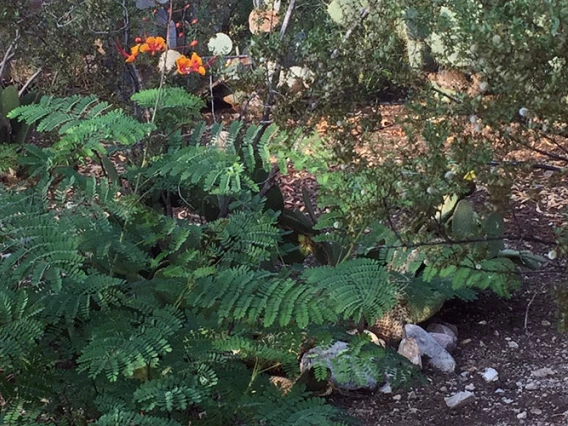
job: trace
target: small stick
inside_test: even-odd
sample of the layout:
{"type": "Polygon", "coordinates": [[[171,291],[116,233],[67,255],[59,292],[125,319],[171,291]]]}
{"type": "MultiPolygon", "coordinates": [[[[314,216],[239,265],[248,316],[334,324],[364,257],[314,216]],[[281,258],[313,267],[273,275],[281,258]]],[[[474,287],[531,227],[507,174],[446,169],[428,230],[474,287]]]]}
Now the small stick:
{"type": "Polygon", "coordinates": [[[18,96],[21,97],[25,91],[29,86],[34,79],[40,74],[43,69],[41,66],[26,82],[20,90],[19,89],[18,96]]]}

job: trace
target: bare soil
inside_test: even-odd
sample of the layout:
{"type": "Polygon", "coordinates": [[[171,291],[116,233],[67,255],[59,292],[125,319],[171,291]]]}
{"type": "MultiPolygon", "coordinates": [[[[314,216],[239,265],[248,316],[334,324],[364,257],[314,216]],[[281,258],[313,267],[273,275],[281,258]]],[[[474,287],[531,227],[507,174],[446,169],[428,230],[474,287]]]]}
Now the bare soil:
{"type": "Polygon", "coordinates": [[[460,344],[453,354],[458,366],[454,374],[444,374],[425,366],[423,372],[429,383],[395,391],[391,394],[373,393],[361,394],[335,395],[330,398],[332,402],[344,408],[364,425],[402,425],[406,426],[443,425],[475,426],[480,425],[522,425],[539,426],[568,424],[568,337],[556,330],[555,304],[551,292],[553,283],[563,280],[562,275],[542,273],[526,277],[523,289],[509,300],[498,299],[494,294],[484,294],[474,303],[448,302],[434,320],[448,321],[458,327],[460,344]],[[460,409],[450,410],[443,399],[467,389],[475,393],[476,401],[460,409]],[[488,383],[479,375],[490,366],[500,373],[497,381],[488,383]],[[553,374],[538,377],[542,368],[549,368],[553,374]]]}

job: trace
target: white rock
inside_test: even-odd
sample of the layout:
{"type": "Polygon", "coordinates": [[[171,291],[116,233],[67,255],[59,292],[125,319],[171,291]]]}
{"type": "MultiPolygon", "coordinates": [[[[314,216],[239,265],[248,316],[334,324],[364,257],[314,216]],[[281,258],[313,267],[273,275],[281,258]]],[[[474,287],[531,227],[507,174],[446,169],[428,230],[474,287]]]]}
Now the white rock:
{"type": "Polygon", "coordinates": [[[474,391],[475,389],[475,385],[472,383],[469,384],[465,386],[465,390],[470,391],[474,391]]]}
{"type": "Polygon", "coordinates": [[[394,395],[392,399],[395,401],[397,401],[397,402],[401,400],[402,396],[399,394],[395,395],[394,395]]]}
{"type": "Polygon", "coordinates": [[[526,390],[538,390],[539,388],[539,384],[536,382],[529,382],[525,387],[526,390]]]}
{"type": "Polygon", "coordinates": [[[487,368],[483,373],[480,373],[483,378],[487,383],[495,381],[498,379],[498,373],[495,369],[491,368],[487,368]]]}
{"type": "Polygon", "coordinates": [[[390,383],[387,382],[387,383],[382,386],[378,389],[380,393],[388,394],[392,393],[392,389],[390,383]]]}
{"type": "Polygon", "coordinates": [[[547,327],[551,325],[551,322],[546,320],[542,320],[541,323],[541,325],[547,327]]]}
{"type": "Polygon", "coordinates": [[[519,347],[519,346],[516,342],[512,341],[509,341],[508,343],[508,347],[514,349],[518,349],[519,347]]]}
{"type": "Polygon", "coordinates": [[[461,408],[466,405],[475,401],[475,395],[471,392],[465,391],[463,392],[459,392],[448,398],[445,398],[445,402],[447,406],[451,409],[457,409],[461,408]]]}
{"type": "Polygon", "coordinates": [[[527,412],[522,412],[518,414],[517,413],[517,418],[523,420],[521,419],[526,419],[527,417],[527,412]]]}
{"type": "Polygon", "coordinates": [[[502,400],[505,404],[511,404],[513,401],[513,399],[508,399],[510,398],[503,397],[502,400]]]}
{"type": "Polygon", "coordinates": [[[548,367],[543,367],[543,368],[536,370],[531,373],[532,376],[538,378],[542,378],[546,377],[550,375],[554,375],[555,373],[555,371],[548,367]]]}
{"type": "Polygon", "coordinates": [[[421,355],[426,355],[430,358],[429,363],[434,367],[444,372],[454,372],[456,365],[455,361],[451,355],[441,346],[436,341],[433,337],[419,326],[412,324],[405,324],[405,332],[406,338],[414,338],[419,348],[421,355]]]}
{"type": "Polygon", "coordinates": [[[499,388],[495,390],[495,393],[502,394],[505,392],[503,389],[499,388]]]}
{"type": "Polygon", "coordinates": [[[541,410],[537,408],[534,408],[530,410],[531,414],[533,414],[538,416],[542,414],[542,410],[541,410]]]}
{"type": "Polygon", "coordinates": [[[408,359],[412,363],[416,365],[421,369],[422,367],[422,363],[420,349],[415,338],[407,337],[400,342],[398,350],[398,353],[408,359]]]}

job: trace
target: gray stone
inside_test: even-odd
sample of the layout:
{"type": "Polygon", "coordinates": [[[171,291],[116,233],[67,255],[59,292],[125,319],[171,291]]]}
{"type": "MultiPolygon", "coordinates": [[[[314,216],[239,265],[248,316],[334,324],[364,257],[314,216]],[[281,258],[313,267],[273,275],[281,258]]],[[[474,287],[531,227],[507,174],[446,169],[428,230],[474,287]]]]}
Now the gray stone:
{"type": "Polygon", "coordinates": [[[529,382],[525,387],[526,390],[538,390],[539,388],[539,384],[536,382],[529,382]]]}
{"type": "Polygon", "coordinates": [[[517,413],[517,418],[521,420],[527,418],[527,412],[522,412],[518,414],[517,413]]]}
{"type": "Polygon", "coordinates": [[[531,373],[532,376],[538,378],[544,378],[550,375],[554,375],[555,373],[555,371],[548,367],[543,367],[543,368],[536,370],[531,373]]]}
{"type": "Polygon", "coordinates": [[[448,398],[445,398],[445,402],[447,406],[451,409],[458,409],[463,407],[466,405],[475,401],[475,395],[471,392],[465,391],[463,392],[459,392],[448,398]]]}
{"type": "Polygon", "coordinates": [[[429,333],[436,341],[441,346],[446,350],[451,353],[457,346],[457,339],[454,337],[441,333],[429,332],[429,333]]]}
{"type": "Polygon", "coordinates": [[[427,331],[433,333],[438,333],[447,335],[451,337],[457,341],[457,332],[453,330],[458,330],[454,327],[450,327],[450,326],[438,323],[430,323],[427,328],[427,331]]]}
{"type": "Polygon", "coordinates": [[[408,359],[412,363],[416,365],[421,369],[422,367],[422,363],[420,349],[417,342],[415,338],[405,338],[399,343],[398,353],[408,359]]]}
{"type": "Polygon", "coordinates": [[[426,355],[430,358],[429,363],[434,367],[444,372],[454,372],[456,365],[455,361],[451,355],[427,332],[417,325],[411,324],[405,324],[405,334],[407,339],[411,338],[415,339],[420,351],[420,355],[426,355]]]}

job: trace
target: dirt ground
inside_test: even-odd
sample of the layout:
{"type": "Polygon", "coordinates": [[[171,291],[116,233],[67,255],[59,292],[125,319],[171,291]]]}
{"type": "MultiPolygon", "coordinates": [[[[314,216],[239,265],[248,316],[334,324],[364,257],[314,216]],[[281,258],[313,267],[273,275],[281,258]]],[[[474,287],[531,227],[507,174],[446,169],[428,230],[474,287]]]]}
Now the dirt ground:
{"type": "Polygon", "coordinates": [[[509,300],[502,300],[491,294],[484,294],[475,303],[449,302],[435,318],[456,325],[459,331],[459,346],[453,354],[458,365],[454,374],[443,374],[426,366],[423,371],[428,384],[394,391],[390,394],[374,393],[331,396],[331,401],[344,408],[364,425],[373,426],[399,425],[404,426],[442,425],[446,426],[517,425],[543,426],[548,425],[568,425],[568,336],[556,331],[556,311],[551,291],[551,284],[562,280],[562,275],[542,273],[526,277],[524,288],[509,300]],[[471,390],[477,399],[461,409],[450,410],[443,399],[463,390],[471,390]],[[494,368],[500,375],[497,381],[487,383],[479,374],[489,367],[494,368]]]}

